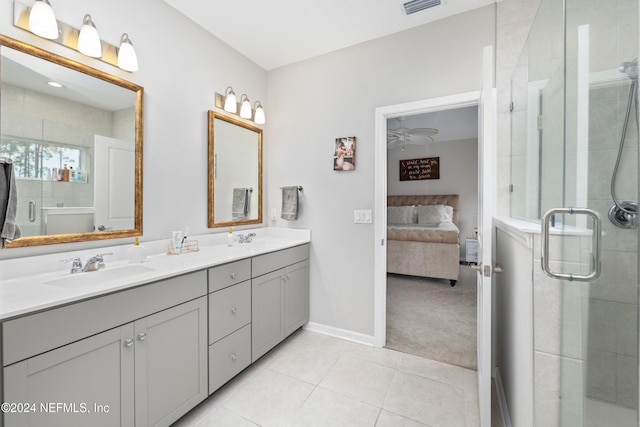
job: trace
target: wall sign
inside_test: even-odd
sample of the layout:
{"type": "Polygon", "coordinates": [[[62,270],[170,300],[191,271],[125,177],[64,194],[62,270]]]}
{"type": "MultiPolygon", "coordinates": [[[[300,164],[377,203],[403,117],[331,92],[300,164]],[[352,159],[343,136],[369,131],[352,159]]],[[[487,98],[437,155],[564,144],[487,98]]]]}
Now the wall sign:
{"type": "Polygon", "coordinates": [[[400,160],[400,181],[424,180],[431,179],[440,179],[439,161],[439,157],[412,159],[400,160]]]}

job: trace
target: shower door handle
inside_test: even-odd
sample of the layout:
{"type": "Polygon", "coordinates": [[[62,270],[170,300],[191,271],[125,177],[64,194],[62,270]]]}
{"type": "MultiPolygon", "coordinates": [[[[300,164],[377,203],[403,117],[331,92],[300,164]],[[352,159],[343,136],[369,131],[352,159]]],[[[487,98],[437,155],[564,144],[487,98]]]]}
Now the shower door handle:
{"type": "Polygon", "coordinates": [[[542,248],[541,264],[543,270],[548,276],[559,279],[573,281],[592,281],[599,277],[601,272],[601,217],[596,211],[585,208],[554,208],[549,210],[543,215],[542,222],[541,244],[542,248]],[[561,214],[576,215],[580,214],[590,216],[593,220],[594,225],[592,230],[593,248],[593,253],[592,268],[589,274],[584,275],[556,272],[552,271],[549,265],[549,244],[550,222],[554,214],[561,214]]]}

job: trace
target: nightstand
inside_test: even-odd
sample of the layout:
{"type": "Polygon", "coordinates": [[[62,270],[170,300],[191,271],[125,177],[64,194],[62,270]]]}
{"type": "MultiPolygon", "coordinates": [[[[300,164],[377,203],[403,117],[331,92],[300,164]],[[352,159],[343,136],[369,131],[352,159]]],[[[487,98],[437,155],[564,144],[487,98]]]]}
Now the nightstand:
{"type": "Polygon", "coordinates": [[[466,241],[466,255],[465,259],[467,263],[477,263],[478,261],[479,243],[477,239],[467,238],[466,241]]]}

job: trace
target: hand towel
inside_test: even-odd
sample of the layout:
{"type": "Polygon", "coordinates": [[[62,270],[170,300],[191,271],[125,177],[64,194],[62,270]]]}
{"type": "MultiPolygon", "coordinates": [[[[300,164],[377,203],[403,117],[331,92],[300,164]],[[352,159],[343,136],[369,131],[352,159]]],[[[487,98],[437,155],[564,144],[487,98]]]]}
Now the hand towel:
{"type": "Polygon", "coordinates": [[[289,221],[297,219],[298,215],[298,186],[290,186],[288,187],[282,187],[282,201],[281,218],[289,221]]]}
{"type": "Polygon", "coordinates": [[[9,159],[4,159],[0,164],[0,248],[4,248],[6,241],[10,241],[21,237],[21,230],[16,222],[17,202],[17,191],[12,161],[9,159]]]}
{"type": "Polygon", "coordinates": [[[246,188],[233,188],[232,214],[232,219],[246,219],[248,215],[249,203],[249,190],[246,188]]]}

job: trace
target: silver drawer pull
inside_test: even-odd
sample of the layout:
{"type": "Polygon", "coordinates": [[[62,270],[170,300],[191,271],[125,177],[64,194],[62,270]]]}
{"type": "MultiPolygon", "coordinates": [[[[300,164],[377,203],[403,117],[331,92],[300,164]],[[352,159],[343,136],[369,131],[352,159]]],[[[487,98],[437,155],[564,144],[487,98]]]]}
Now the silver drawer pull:
{"type": "Polygon", "coordinates": [[[549,210],[543,215],[542,221],[541,250],[542,248],[541,262],[543,271],[550,277],[572,281],[590,281],[594,280],[600,276],[601,270],[601,218],[599,214],[591,209],[583,208],[554,208],[549,210]],[[592,217],[594,226],[592,231],[593,248],[592,271],[586,275],[575,275],[571,273],[563,273],[551,271],[549,264],[549,236],[551,220],[554,214],[562,214],[575,215],[582,214],[592,217]]]}
{"type": "Polygon", "coordinates": [[[134,344],[134,340],[130,338],[129,338],[125,340],[124,345],[126,347],[130,347],[134,344]]]}
{"type": "Polygon", "coordinates": [[[232,314],[235,314],[237,311],[237,307],[232,307],[231,310],[230,310],[232,314]]]}
{"type": "Polygon", "coordinates": [[[233,279],[237,278],[236,277],[236,273],[235,272],[231,272],[233,273],[230,273],[230,277],[233,279]]]}
{"type": "Polygon", "coordinates": [[[235,361],[237,357],[235,353],[232,353],[228,356],[234,361],[235,361]]]}
{"type": "Polygon", "coordinates": [[[139,341],[144,341],[147,335],[145,332],[140,332],[137,337],[139,341]]]}

